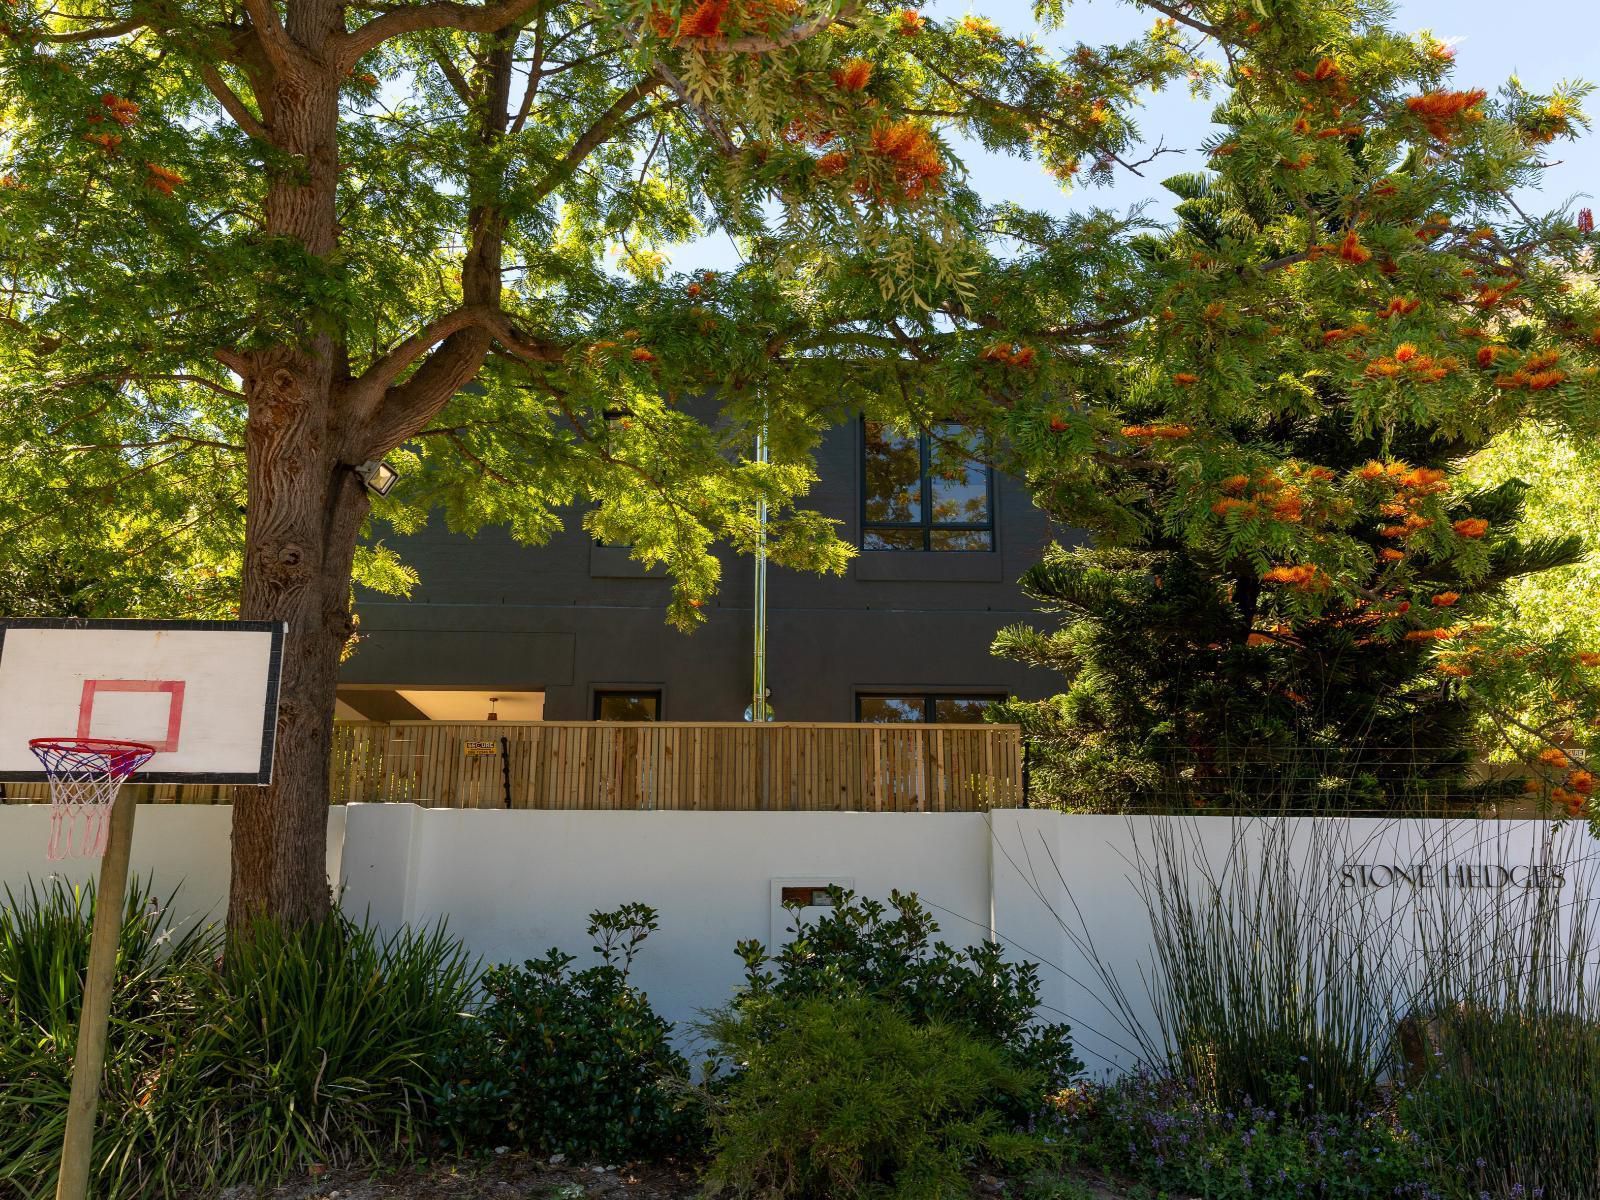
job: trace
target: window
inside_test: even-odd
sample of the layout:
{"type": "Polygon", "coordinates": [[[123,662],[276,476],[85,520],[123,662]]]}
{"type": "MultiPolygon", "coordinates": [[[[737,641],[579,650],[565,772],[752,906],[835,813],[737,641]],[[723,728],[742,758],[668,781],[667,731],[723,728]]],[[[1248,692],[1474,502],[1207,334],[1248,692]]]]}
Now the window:
{"type": "Polygon", "coordinates": [[[862,549],[870,550],[959,551],[992,551],[994,547],[991,469],[980,460],[983,448],[977,435],[959,423],[945,422],[915,434],[903,434],[876,422],[864,423],[862,549]]]}
{"type": "Polygon", "coordinates": [[[988,694],[882,693],[857,695],[857,721],[864,723],[897,723],[904,722],[954,724],[983,724],[986,707],[1005,698],[1003,693],[988,694]]]}
{"type": "Polygon", "coordinates": [[[662,691],[657,690],[597,690],[594,694],[594,719],[601,721],[656,721],[661,719],[662,701],[662,691]]]}

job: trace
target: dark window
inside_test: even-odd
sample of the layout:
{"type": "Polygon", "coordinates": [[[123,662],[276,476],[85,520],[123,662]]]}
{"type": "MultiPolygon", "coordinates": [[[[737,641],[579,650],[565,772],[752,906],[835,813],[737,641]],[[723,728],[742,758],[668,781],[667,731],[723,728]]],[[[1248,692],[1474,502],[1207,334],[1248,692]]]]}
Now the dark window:
{"type": "Polygon", "coordinates": [[[980,437],[959,423],[940,423],[916,434],[904,434],[876,422],[864,423],[862,546],[864,550],[989,551],[994,549],[992,478],[990,469],[982,460],[980,437]]]}
{"type": "Polygon", "coordinates": [[[662,695],[660,690],[597,691],[594,696],[594,714],[597,721],[656,721],[661,719],[662,695]]]}
{"type": "Polygon", "coordinates": [[[956,724],[983,724],[986,707],[1005,698],[1003,694],[958,695],[930,693],[881,693],[857,695],[857,721],[864,723],[899,723],[906,722],[956,724]]]}

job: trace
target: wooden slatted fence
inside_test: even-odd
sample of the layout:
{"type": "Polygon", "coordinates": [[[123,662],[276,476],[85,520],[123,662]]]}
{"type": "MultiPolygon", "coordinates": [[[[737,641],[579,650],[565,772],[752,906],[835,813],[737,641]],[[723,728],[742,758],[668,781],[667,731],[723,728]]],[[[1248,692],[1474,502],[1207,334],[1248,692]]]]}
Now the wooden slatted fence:
{"type": "MultiPolygon", "coordinates": [[[[330,782],[332,801],[413,801],[439,807],[505,807],[508,793],[512,808],[650,810],[978,811],[1021,804],[1023,755],[1017,726],[769,723],[436,722],[340,723],[335,726],[330,782]]],[[[156,801],[183,803],[227,801],[229,788],[167,786],[151,788],[156,801]]],[[[46,799],[45,785],[7,785],[7,798],[19,803],[46,799]]]]}

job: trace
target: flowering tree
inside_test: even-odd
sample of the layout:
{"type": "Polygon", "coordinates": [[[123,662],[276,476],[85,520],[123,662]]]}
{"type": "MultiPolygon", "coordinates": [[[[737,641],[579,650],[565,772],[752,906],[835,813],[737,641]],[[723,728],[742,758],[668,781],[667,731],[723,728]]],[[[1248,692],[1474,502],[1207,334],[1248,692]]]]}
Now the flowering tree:
{"type": "Polygon", "coordinates": [[[687,627],[717,582],[712,540],[750,543],[758,499],[778,512],[770,544],[779,561],[836,570],[848,553],[824,522],[798,508],[819,429],[855,410],[898,425],[958,420],[989,433],[1051,500],[1113,525],[1133,509],[1104,488],[1113,465],[1139,461],[1177,481],[1160,517],[1187,538],[1218,538],[1295,577],[1271,584],[1309,611],[1335,593],[1389,588],[1427,554],[1485,562],[1480,539],[1442,523],[1444,499],[1429,497],[1403,562],[1375,567],[1351,525],[1383,489],[1364,479],[1306,480],[1303,512],[1211,515],[1223,480],[1271,466],[1273,455],[1230,434],[1228,415],[1313,406],[1324,377],[1354,396],[1351,419],[1376,429],[1395,411],[1423,409],[1443,432],[1532,409],[1574,423],[1587,418],[1596,310],[1566,279],[1580,268],[1576,230],[1518,217],[1506,196],[1538,173],[1538,145],[1575,128],[1575,97],[1450,91],[1447,52],[1385,31],[1378,4],[1300,0],[1245,10],[1211,0],[1144,0],[1156,27],[1128,45],[1049,50],[975,15],[946,23],[870,0],[420,0],[416,2],[0,0],[0,373],[11,514],[35,543],[89,542],[133,556],[172,553],[177,591],[210,598],[237,567],[241,616],[289,623],[275,784],[237,800],[232,915],[321,916],[326,762],[337,662],[350,634],[352,573],[403,587],[405,571],[377,546],[358,554],[373,508],[356,469],[388,455],[407,479],[387,516],[404,527],[437,505],[464,528],[495,520],[536,541],[575,503],[591,531],[669,567],[677,582],[670,618],[687,627]],[[1255,227],[1157,253],[1137,221],[1092,212],[1063,221],[978,201],[942,138],[954,127],[997,149],[1033,155],[1065,181],[1135,168],[1134,98],[1176,80],[1223,93],[1212,163],[1224,176],[1269,181],[1291,202],[1255,227]],[[742,240],[750,258],[737,274],[667,277],[659,249],[712,223],[742,240]],[[764,422],[773,462],[745,463],[738,451],[764,422]],[[715,391],[721,412],[708,424],[678,402],[715,391]]]}
{"type": "Polygon", "coordinates": [[[548,535],[564,505],[587,506],[586,526],[674,573],[673,621],[688,626],[717,581],[713,539],[749,544],[758,500],[777,514],[767,543],[778,562],[838,570],[848,553],[819,518],[793,507],[812,477],[809,446],[870,383],[844,370],[863,347],[894,346],[893,317],[957,294],[981,257],[982,217],[935,125],[955,120],[999,145],[1034,137],[1029,111],[1055,109],[1042,136],[1057,151],[1116,153],[1109,114],[1184,68],[1171,33],[1058,59],[1031,45],[998,43],[986,22],[942,28],[912,10],[836,0],[498,0],[352,4],[336,1],[0,0],[0,365],[10,538],[37,559],[64,548],[125,581],[97,607],[129,612],[228,610],[223,588],[237,578],[239,616],[288,622],[275,783],[237,797],[231,921],[265,911],[302,922],[327,912],[322,850],[327,760],[337,664],[351,633],[351,579],[404,588],[405,567],[362,538],[373,509],[359,469],[388,455],[408,481],[385,515],[404,528],[438,505],[465,529],[500,520],[527,541],[548,535]],[[737,274],[666,278],[659,248],[711,223],[747,240],[752,265],[737,274]],[[712,424],[687,415],[678,401],[716,390],[721,410],[712,424]],[[770,465],[740,457],[758,423],[770,432],[770,465]]]}

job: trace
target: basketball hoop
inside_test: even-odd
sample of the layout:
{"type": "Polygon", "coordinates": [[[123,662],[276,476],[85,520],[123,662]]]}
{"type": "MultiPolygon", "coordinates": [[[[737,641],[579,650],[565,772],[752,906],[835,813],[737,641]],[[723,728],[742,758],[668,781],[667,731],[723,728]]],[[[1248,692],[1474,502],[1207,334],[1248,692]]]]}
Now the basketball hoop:
{"type": "Polygon", "coordinates": [[[154,746],[141,742],[86,738],[41,738],[29,740],[29,747],[42,763],[49,780],[52,799],[51,835],[46,857],[58,862],[70,855],[98,857],[105,851],[110,809],[123,783],[157,752],[154,746]],[[77,850],[73,850],[74,830],[81,829],[77,850]]]}

